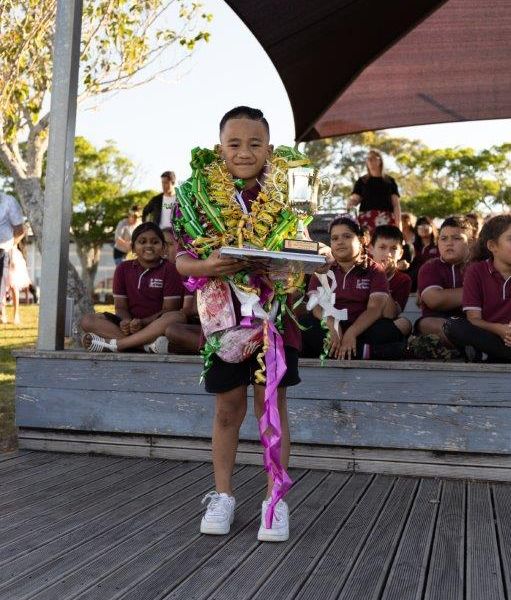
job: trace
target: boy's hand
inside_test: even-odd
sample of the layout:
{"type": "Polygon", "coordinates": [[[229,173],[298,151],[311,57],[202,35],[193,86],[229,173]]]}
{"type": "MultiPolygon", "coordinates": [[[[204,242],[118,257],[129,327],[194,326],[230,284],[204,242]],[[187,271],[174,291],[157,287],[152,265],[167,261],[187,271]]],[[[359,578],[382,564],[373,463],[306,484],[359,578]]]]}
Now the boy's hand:
{"type": "Polygon", "coordinates": [[[328,354],[331,357],[335,358],[339,358],[339,353],[341,346],[342,332],[337,330],[334,325],[334,321],[332,317],[327,317],[327,326],[329,330],[330,336],[330,346],[328,354]]]}
{"type": "Polygon", "coordinates": [[[208,258],[204,262],[204,266],[206,267],[208,275],[214,277],[232,275],[245,268],[246,264],[245,262],[237,259],[220,256],[219,250],[214,250],[208,258]]]}
{"type": "Polygon", "coordinates": [[[124,319],[120,321],[119,327],[121,330],[125,335],[129,335],[130,333],[130,325],[131,319],[124,319]]]}
{"type": "Polygon", "coordinates": [[[342,340],[340,349],[339,354],[340,359],[343,360],[347,359],[349,360],[356,357],[356,344],[357,340],[356,336],[351,333],[349,328],[344,334],[342,340]]]}
{"type": "Polygon", "coordinates": [[[142,323],[140,319],[135,318],[130,321],[129,326],[129,333],[133,334],[141,330],[142,328],[142,323]]]}
{"type": "Polygon", "coordinates": [[[499,335],[502,339],[503,340],[505,345],[509,347],[510,345],[511,347],[511,323],[510,323],[506,325],[504,324],[500,324],[499,327],[499,335]]]}

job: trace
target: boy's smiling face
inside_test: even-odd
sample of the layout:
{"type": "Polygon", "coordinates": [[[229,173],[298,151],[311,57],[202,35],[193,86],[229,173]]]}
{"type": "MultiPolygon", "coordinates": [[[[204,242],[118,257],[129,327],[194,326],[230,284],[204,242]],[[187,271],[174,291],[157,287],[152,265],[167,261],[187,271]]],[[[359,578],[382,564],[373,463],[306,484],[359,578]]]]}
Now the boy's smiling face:
{"type": "Polygon", "coordinates": [[[245,187],[249,188],[255,185],[256,181],[272,151],[273,147],[269,143],[269,136],[265,126],[262,122],[241,117],[231,119],[226,122],[220,135],[220,153],[226,164],[228,170],[234,177],[245,180],[245,187]]]}

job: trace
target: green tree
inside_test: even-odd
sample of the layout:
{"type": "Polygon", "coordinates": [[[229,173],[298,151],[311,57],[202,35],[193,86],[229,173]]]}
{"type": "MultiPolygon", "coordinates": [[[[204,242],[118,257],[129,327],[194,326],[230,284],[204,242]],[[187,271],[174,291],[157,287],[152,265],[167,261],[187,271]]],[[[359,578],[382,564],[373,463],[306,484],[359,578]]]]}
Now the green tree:
{"type": "MultiPolygon", "coordinates": [[[[56,0],[3,0],[0,4],[0,160],[12,178],[18,199],[28,217],[39,248],[41,243],[43,204],[43,159],[48,145],[49,101],[52,73],[52,59],[56,4],[56,0]]],[[[81,47],[81,79],[79,87],[79,102],[145,83],[163,71],[169,71],[190,54],[197,44],[208,41],[209,33],[204,28],[212,17],[204,12],[200,3],[186,0],[84,0],[81,47]],[[172,16],[173,27],[163,25],[163,14],[172,16]],[[181,49],[174,56],[163,55],[168,48],[181,49]]],[[[68,294],[75,298],[76,317],[92,309],[85,288],[73,266],[69,267],[68,294]]]]}
{"type": "Polygon", "coordinates": [[[488,210],[500,210],[511,202],[509,174],[511,165],[511,144],[502,144],[477,152],[471,148],[450,148],[436,149],[424,148],[414,153],[401,153],[396,159],[401,171],[401,180],[406,181],[409,177],[421,184],[412,194],[406,187],[402,196],[403,207],[415,214],[424,214],[434,217],[443,217],[453,214],[466,213],[483,206],[488,210]]]}
{"type": "Polygon", "coordinates": [[[71,230],[82,269],[82,279],[90,296],[92,296],[103,244],[112,241],[117,223],[126,216],[129,209],[133,204],[145,205],[155,193],[154,191],[133,192],[129,190],[132,184],[134,167],[130,160],[123,156],[111,141],[98,150],[82,136],[75,139],[75,174],[73,192],[73,210],[71,230]]]}

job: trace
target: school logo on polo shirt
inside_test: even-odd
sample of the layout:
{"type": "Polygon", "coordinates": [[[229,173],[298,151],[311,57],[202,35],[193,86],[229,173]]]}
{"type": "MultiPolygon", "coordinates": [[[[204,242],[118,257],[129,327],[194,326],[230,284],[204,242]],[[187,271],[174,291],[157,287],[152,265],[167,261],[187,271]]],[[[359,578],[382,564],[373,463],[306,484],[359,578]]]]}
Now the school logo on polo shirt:
{"type": "Polygon", "coordinates": [[[370,279],[366,278],[358,278],[356,282],[356,289],[365,290],[371,289],[370,288],[370,279]]]}
{"type": "Polygon", "coordinates": [[[163,288],[163,279],[154,277],[151,277],[149,281],[149,288],[163,288]]]}

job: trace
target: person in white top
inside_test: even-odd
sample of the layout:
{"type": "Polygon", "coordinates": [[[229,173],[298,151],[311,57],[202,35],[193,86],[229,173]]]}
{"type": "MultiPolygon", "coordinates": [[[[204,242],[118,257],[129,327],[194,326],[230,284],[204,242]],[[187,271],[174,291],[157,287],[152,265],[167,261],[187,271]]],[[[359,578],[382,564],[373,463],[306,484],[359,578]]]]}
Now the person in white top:
{"type": "Polygon", "coordinates": [[[141,222],[140,218],[141,214],[140,207],[137,205],[133,205],[128,212],[128,217],[120,220],[116,227],[114,238],[115,238],[113,254],[114,262],[116,266],[124,260],[131,249],[131,237],[134,230],[141,222]]]}
{"type": "Polygon", "coordinates": [[[11,251],[25,235],[24,222],[23,214],[20,206],[14,197],[0,192],[0,319],[2,323],[6,323],[5,304],[11,251]]]}
{"type": "Polygon", "coordinates": [[[175,192],[176,176],[173,171],[166,171],[161,174],[162,193],[153,197],[143,209],[142,218],[143,221],[151,221],[157,224],[164,232],[168,232],[171,228],[171,220],[172,212],[176,199],[175,192]]]}

